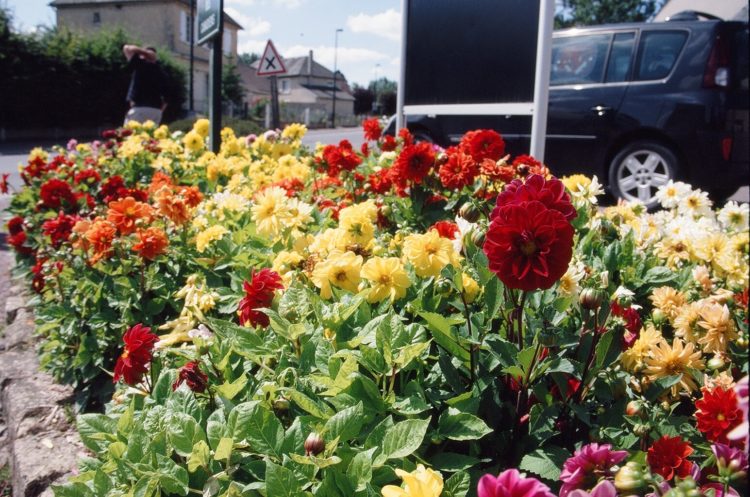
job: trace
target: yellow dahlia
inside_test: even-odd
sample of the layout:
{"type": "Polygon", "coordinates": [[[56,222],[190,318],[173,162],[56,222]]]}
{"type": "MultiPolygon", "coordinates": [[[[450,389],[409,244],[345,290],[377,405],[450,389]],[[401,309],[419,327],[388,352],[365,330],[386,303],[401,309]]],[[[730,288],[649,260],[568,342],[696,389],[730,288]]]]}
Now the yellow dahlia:
{"type": "Polygon", "coordinates": [[[679,382],[671,387],[671,395],[676,397],[681,390],[690,393],[698,388],[696,381],[693,377],[690,370],[704,370],[704,365],[700,350],[695,350],[695,345],[691,343],[685,344],[680,338],[675,338],[670,346],[666,341],[662,341],[652,348],[645,360],[646,368],[644,372],[648,376],[649,380],[654,381],[664,377],[679,375],[681,377],[679,382]]]}
{"type": "Polygon", "coordinates": [[[458,255],[455,250],[451,241],[440,236],[436,230],[431,230],[424,234],[413,234],[406,237],[403,246],[403,253],[407,260],[414,266],[416,274],[421,277],[434,277],[439,275],[442,269],[448,265],[458,266],[458,255]]]}
{"type": "Polygon", "coordinates": [[[388,298],[392,302],[404,297],[408,288],[411,284],[407,273],[400,259],[395,257],[373,257],[366,262],[362,267],[361,276],[371,282],[371,289],[367,299],[370,303],[383,301],[388,298]]]}
{"type": "Polygon", "coordinates": [[[703,335],[696,341],[702,346],[703,351],[707,353],[712,352],[722,353],[726,351],[727,344],[739,337],[733,320],[727,306],[716,303],[706,303],[700,307],[699,313],[700,318],[696,324],[704,331],[703,335]]]}
{"type": "Polygon", "coordinates": [[[665,314],[671,323],[679,312],[679,310],[686,302],[686,298],[684,294],[668,286],[665,286],[655,289],[649,298],[652,302],[654,306],[665,314]]]}
{"type": "Polygon", "coordinates": [[[413,472],[409,473],[400,469],[395,470],[396,474],[404,481],[404,489],[393,485],[388,485],[382,488],[382,497],[439,497],[443,489],[443,479],[440,473],[430,469],[426,468],[420,463],[413,472]]]}
{"type": "Polygon", "coordinates": [[[356,293],[361,279],[360,275],[363,261],[362,256],[357,255],[350,251],[344,252],[337,250],[333,250],[329,255],[327,259],[317,264],[314,269],[311,279],[314,285],[321,290],[321,297],[328,300],[332,295],[332,286],[339,287],[353,293],[356,293]]]}

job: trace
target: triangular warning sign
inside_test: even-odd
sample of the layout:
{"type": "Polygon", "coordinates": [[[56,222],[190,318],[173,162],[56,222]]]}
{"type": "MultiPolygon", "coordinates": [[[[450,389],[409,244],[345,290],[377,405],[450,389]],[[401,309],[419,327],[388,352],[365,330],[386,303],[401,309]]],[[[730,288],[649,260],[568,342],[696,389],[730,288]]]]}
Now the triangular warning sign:
{"type": "Polygon", "coordinates": [[[286,69],[282,59],[279,55],[270,39],[269,39],[262,55],[259,61],[258,69],[256,74],[259,76],[266,76],[287,73],[286,69]]]}

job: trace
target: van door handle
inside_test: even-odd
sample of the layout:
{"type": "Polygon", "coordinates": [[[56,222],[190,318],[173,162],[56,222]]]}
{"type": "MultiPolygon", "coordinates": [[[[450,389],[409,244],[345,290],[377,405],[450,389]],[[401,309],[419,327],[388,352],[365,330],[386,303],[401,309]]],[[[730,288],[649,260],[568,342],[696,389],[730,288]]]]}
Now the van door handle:
{"type": "Polygon", "coordinates": [[[590,108],[591,111],[595,113],[599,116],[603,116],[607,113],[612,110],[612,108],[607,106],[597,105],[590,108]]]}

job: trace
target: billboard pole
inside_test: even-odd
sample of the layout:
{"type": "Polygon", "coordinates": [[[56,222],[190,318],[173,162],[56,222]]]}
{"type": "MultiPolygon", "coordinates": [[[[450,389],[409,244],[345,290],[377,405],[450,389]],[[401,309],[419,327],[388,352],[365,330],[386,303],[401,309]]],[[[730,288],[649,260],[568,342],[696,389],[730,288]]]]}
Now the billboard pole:
{"type": "Polygon", "coordinates": [[[210,130],[209,141],[210,148],[212,152],[217,153],[220,151],[221,141],[221,116],[222,118],[221,97],[222,64],[223,50],[222,46],[223,38],[223,0],[219,0],[219,8],[218,13],[219,21],[219,27],[218,32],[214,37],[212,42],[211,51],[210,69],[211,97],[209,111],[210,130]]]}
{"type": "Polygon", "coordinates": [[[530,153],[534,158],[542,162],[544,161],[549,90],[549,80],[551,65],[551,51],[554,11],[554,0],[540,0],[539,9],[539,20],[536,63],[534,95],[531,136],[530,153]]]}
{"type": "Polygon", "coordinates": [[[406,52],[408,5],[408,0],[401,0],[401,13],[402,17],[401,36],[401,53],[400,72],[397,90],[396,128],[396,134],[401,128],[406,126],[404,112],[405,90],[406,62],[406,52]]]}

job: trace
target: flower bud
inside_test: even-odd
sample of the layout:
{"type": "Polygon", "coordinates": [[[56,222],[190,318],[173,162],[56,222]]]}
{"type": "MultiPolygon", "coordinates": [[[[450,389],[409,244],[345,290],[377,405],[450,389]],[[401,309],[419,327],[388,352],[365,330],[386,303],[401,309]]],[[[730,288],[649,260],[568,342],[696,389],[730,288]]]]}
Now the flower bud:
{"type": "Polygon", "coordinates": [[[451,284],[449,280],[445,278],[440,278],[436,281],[435,285],[437,292],[443,295],[448,295],[451,291],[451,284]]]}
{"type": "Polygon", "coordinates": [[[306,456],[317,455],[323,452],[325,448],[325,442],[322,436],[316,432],[311,432],[308,436],[304,443],[304,447],[306,456]]]}
{"type": "Polygon", "coordinates": [[[474,229],[471,233],[471,239],[474,244],[478,247],[482,247],[484,243],[486,235],[487,234],[483,231],[479,229],[474,229]]]}
{"type": "Polygon", "coordinates": [[[284,413],[288,411],[290,404],[289,400],[282,396],[280,396],[274,400],[273,404],[273,408],[276,413],[284,413]]]}
{"type": "Polygon", "coordinates": [[[639,401],[635,401],[635,400],[629,402],[626,407],[626,414],[629,416],[635,416],[640,414],[642,409],[642,403],[639,401]]]}
{"type": "Polygon", "coordinates": [[[634,425],[633,430],[634,434],[640,437],[646,436],[650,431],[650,426],[649,426],[645,424],[639,424],[641,423],[634,425]]]}
{"type": "Polygon", "coordinates": [[[468,202],[463,204],[459,210],[459,215],[467,221],[473,223],[477,221],[480,217],[480,213],[478,209],[471,203],[468,202]]]}
{"type": "Polygon", "coordinates": [[[690,475],[684,479],[680,479],[677,483],[676,486],[667,492],[663,497],[701,497],[703,494],[695,481],[690,475]]]}
{"type": "Polygon", "coordinates": [[[667,318],[663,311],[659,309],[654,309],[652,312],[652,320],[655,326],[658,328],[662,327],[667,322],[667,318]]]}
{"type": "Polygon", "coordinates": [[[630,461],[618,470],[614,478],[614,484],[617,490],[622,493],[631,492],[637,492],[646,489],[649,481],[651,477],[650,473],[646,467],[634,461],[630,461]]]}
{"type": "Polygon", "coordinates": [[[589,310],[595,310],[599,308],[601,304],[602,300],[602,296],[601,292],[596,289],[592,288],[584,288],[581,292],[579,296],[579,303],[582,308],[589,310]]]}
{"type": "Polygon", "coordinates": [[[725,365],[723,358],[717,355],[716,355],[710,359],[707,363],[707,365],[708,369],[713,371],[723,369],[725,365]]]}

